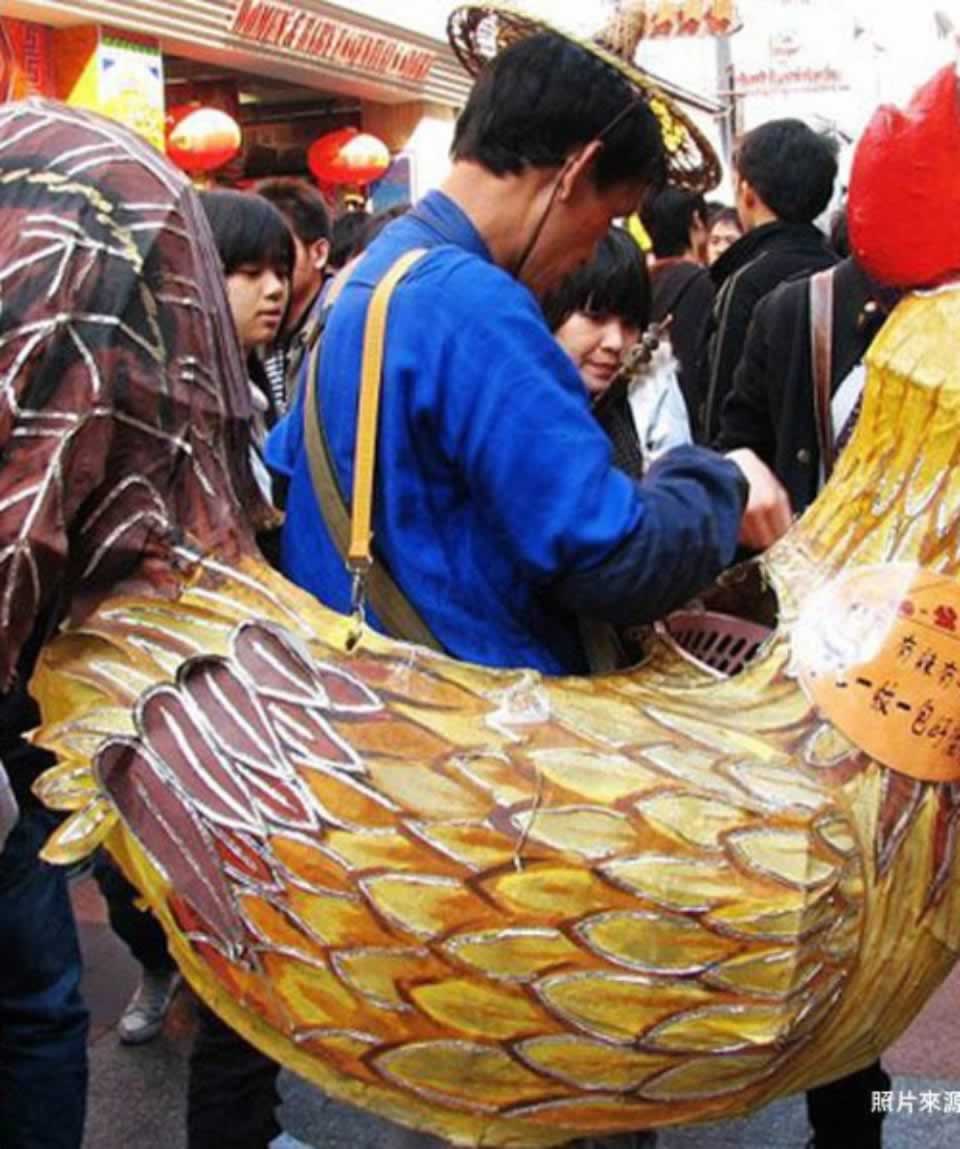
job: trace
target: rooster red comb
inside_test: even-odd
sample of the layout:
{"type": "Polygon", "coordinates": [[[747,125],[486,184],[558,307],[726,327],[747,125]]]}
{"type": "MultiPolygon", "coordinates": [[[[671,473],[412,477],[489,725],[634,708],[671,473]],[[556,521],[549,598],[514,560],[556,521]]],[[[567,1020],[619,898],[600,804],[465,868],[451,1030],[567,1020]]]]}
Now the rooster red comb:
{"type": "Polygon", "coordinates": [[[905,112],[886,105],[876,111],[858,144],[852,168],[849,196],[849,230],[853,253],[869,274],[882,283],[904,287],[932,286],[960,276],[960,105],[956,70],[951,64],[936,73],[913,97],[905,112]]]}

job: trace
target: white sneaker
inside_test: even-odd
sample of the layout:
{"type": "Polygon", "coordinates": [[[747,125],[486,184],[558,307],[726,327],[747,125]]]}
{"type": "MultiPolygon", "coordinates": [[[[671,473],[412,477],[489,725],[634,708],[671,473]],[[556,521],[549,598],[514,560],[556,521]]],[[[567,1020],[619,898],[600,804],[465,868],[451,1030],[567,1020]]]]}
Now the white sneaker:
{"type": "Polygon", "coordinates": [[[173,999],[182,981],[181,975],[175,969],[157,974],[143,969],[140,983],[124,1012],[117,1026],[120,1043],[134,1045],[148,1042],[160,1032],[173,999]]]}
{"type": "Polygon", "coordinates": [[[269,1144],[268,1149],[313,1149],[310,1145],[298,1139],[292,1135],[284,1131],[272,1140],[269,1144]]]}

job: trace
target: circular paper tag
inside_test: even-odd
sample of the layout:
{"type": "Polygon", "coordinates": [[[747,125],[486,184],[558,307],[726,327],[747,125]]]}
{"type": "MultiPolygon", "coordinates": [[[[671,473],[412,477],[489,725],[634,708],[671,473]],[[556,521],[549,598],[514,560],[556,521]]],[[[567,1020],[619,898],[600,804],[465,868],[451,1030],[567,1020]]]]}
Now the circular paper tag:
{"type": "Polygon", "coordinates": [[[927,781],[960,780],[960,582],[912,567],[886,566],[860,569],[831,581],[813,595],[803,607],[793,632],[794,665],[804,686],[829,720],[861,750],[898,772],[927,781]]]}

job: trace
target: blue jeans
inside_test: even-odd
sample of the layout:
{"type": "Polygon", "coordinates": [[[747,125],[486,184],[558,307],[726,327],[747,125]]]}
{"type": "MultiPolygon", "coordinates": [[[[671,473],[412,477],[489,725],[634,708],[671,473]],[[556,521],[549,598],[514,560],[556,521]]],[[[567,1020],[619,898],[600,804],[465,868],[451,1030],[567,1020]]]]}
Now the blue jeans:
{"type": "Polygon", "coordinates": [[[81,958],[65,873],[38,860],[37,854],[56,821],[28,799],[0,857],[0,1144],[5,1149],[80,1149],[86,1107],[88,1014],[80,994],[81,958]]]}

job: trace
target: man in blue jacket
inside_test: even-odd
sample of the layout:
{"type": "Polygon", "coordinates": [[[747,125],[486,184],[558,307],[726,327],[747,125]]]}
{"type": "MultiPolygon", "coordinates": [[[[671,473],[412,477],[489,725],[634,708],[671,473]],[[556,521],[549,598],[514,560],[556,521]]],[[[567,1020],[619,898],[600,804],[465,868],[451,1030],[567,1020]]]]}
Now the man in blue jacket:
{"type": "MultiPolygon", "coordinates": [[[[655,619],[701,589],[733,558],[747,490],[744,474],[733,460],[692,447],[669,453],[640,485],[613,467],[608,441],[592,417],[578,371],[548,331],[537,300],[590,255],[612,220],[634,210],[648,191],[663,185],[668,163],[657,116],[624,76],[586,49],[558,35],[543,32],[508,47],[480,76],[456,128],[452,169],[443,186],[382,232],[348,282],[327,323],[316,384],[319,410],[339,488],[351,492],[363,331],[372,291],[402,253],[419,247],[430,250],[396,290],[390,310],[383,375],[374,522],[375,551],[442,647],[457,657],[491,666],[532,667],[547,673],[580,673],[587,669],[576,615],[617,622],[655,619]]],[[[315,500],[303,434],[304,385],[297,406],[270,436],[267,462],[290,481],[283,544],[284,573],[337,610],[349,610],[350,581],[315,500]]]]}

